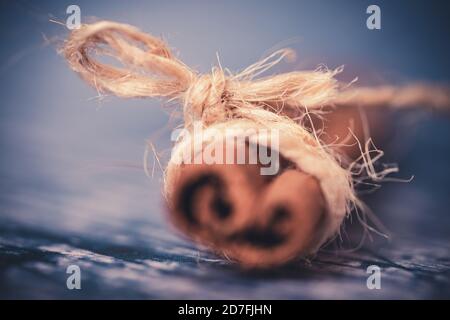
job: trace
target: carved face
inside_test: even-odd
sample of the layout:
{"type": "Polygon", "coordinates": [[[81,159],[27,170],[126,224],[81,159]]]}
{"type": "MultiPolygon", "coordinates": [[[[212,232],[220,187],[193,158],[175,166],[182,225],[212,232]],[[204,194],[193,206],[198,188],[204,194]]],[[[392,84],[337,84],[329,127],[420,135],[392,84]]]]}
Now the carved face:
{"type": "Polygon", "coordinates": [[[324,218],[325,202],[319,185],[316,179],[298,170],[286,168],[276,176],[269,177],[260,175],[260,165],[239,165],[235,164],[217,165],[183,165],[171,206],[172,220],[182,231],[194,240],[210,247],[214,250],[236,260],[244,267],[266,267],[282,264],[298,256],[307,254],[309,249],[314,245],[324,218]]]}

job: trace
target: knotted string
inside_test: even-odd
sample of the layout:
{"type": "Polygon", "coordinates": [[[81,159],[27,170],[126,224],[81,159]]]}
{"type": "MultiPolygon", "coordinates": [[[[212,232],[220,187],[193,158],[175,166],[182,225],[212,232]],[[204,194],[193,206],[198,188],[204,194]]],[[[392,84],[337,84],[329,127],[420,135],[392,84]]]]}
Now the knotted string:
{"type": "Polygon", "coordinates": [[[315,108],[327,104],[336,93],[337,83],[333,76],[341,70],[323,70],[291,72],[254,80],[258,76],[272,67],[286,57],[292,57],[293,53],[290,49],[279,50],[235,75],[225,73],[224,69],[217,67],[213,68],[211,74],[201,75],[191,69],[173,56],[170,50],[164,42],[129,25],[103,21],[89,25],[84,25],[79,29],[72,32],[63,49],[63,53],[73,70],[80,74],[84,79],[96,88],[99,93],[108,92],[121,97],[162,97],[181,100],[184,106],[185,120],[188,126],[192,121],[201,120],[206,124],[225,120],[233,114],[232,110],[237,108],[260,107],[270,107],[275,111],[285,107],[298,108],[302,107],[315,108]],[[104,64],[93,57],[100,54],[114,57],[123,64],[125,68],[104,64]]]}

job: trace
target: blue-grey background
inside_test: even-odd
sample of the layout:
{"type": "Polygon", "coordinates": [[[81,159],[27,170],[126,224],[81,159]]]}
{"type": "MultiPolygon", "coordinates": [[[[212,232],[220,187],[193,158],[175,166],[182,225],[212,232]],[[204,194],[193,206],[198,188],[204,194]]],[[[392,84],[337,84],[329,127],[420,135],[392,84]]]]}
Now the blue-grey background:
{"type": "MultiPolygon", "coordinates": [[[[166,221],[161,192],[161,170],[156,165],[153,178],[148,178],[142,169],[146,141],[152,140],[164,161],[170,151],[170,131],[179,120],[171,120],[172,108],[162,106],[162,100],[126,100],[110,97],[99,100],[96,92],[71,71],[56,49],[69,31],[48,19],[65,22],[67,5],[76,4],[81,8],[82,22],[105,19],[128,23],[167,40],[183,62],[205,73],[216,63],[218,51],[222,65],[236,71],[249,65],[271,50],[286,46],[294,48],[298,54],[297,63],[276,67],[277,71],[315,67],[322,62],[330,67],[347,66],[341,79],[350,80],[358,76],[361,84],[398,83],[419,80],[448,84],[450,76],[450,5],[444,1],[298,1],[77,1],[4,1],[0,6],[0,298],[368,298],[449,298],[450,182],[450,121],[448,116],[421,112],[394,113],[392,117],[386,160],[400,164],[402,178],[416,177],[411,183],[387,184],[367,201],[393,234],[391,242],[382,241],[357,253],[321,254],[313,264],[301,263],[261,274],[246,273],[185,241],[166,221]],[[365,268],[370,264],[381,265],[383,272],[382,290],[367,290],[365,268]],[[373,31],[366,29],[366,9],[371,3],[381,6],[382,30],[373,31]],[[66,289],[66,266],[78,264],[82,271],[82,291],[66,289]]],[[[147,161],[153,166],[151,155],[147,161]]]]}

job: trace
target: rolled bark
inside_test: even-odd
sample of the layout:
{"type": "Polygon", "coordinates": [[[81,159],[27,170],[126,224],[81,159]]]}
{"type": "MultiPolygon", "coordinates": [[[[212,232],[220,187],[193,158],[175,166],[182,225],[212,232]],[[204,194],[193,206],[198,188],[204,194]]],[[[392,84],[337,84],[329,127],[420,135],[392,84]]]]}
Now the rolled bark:
{"type": "Polygon", "coordinates": [[[279,174],[275,176],[262,176],[260,172],[261,164],[191,164],[182,166],[177,186],[169,204],[171,220],[184,234],[195,241],[211,248],[217,253],[236,261],[244,268],[264,268],[283,264],[296,257],[306,255],[321,233],[322,222],[325,218],[326,203],[317,179],[292,167],[291,163],[284,160],[279,174]]]}

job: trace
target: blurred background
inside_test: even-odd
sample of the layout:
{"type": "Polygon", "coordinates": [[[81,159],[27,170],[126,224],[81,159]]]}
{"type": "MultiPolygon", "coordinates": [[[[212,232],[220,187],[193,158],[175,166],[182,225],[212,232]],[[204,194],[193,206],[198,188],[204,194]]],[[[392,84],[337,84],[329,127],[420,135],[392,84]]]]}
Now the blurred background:
{"type": "MultiPolygon", "coordinates": [[[[154,144],[163,162],[169,158],[171,129],[181,121],[170,116],[175,109],[158,100],[101,98],[70,69],[56,50],[68,33],[65,26],[51,21],[67,21],[66,8],[73,3],[81,7],[81,22],[89,22],[104,19],[132,24],[147,32],[163,37],[182,61],[201,72],[208,72],[217,62],[217,51],[222,65],[235,71],[245,68],[270,51],[287,46],[295,49],[298,55],[296,63],[278,65],[272,72],[314,68],[323,63],[331,68],[346,65],[341,80],[359,79],[359,84],[404,83],[415,80],[448,84],[450,79],[450,4],[445,1],[366,1],[362,0],[322,1],[83,1],[3,1],[0,5],[0,226],[0,298],[206,298],[210,299],[245,298],[261,299],[342,298],[450,298],[450,193],[450,120],[448,116],[418,110],[392,114],[391,127],[379,129],[389,131],[389,142],[381,146],[386,152],[385,162],[398,162],[400,169],[399,178],[415,177],[411,183],[389,183],[366,199],[375,213],[392,232],[391,241],[379,239],[357,252],[321,253],[313,264],[301,262],[265,273],[246,273],[185,240],[166,222],[162,192],[162,171],[156,163],[152,177],[147,177],[143,169],[144,153],[148,140],[154,144]],[[382,290],[367,290],[366,267],[377,263],[382,269],[382,290]],[[72,264],[80,265],[82,290],[68,290],[66,286],[66,267],[72,264]],[[381,7],[381,30],[368,30],[366,7],[375,3],[381,7]]],[[[151,169],[155,163],[151,152],[147,162],[151,169]]]]}

